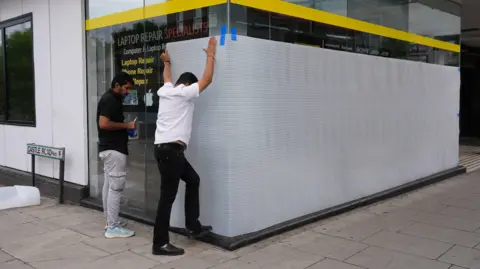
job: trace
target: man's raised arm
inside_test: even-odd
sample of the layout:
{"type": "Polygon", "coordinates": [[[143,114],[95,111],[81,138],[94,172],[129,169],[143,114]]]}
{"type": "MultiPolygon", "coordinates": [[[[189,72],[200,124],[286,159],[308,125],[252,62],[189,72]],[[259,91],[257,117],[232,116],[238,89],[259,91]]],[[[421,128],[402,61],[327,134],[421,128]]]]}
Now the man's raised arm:
{"type": "Polygon", "coordinates": [[[202,77],[198,82],[200,94],[202,92],[212,83],[214,71],[214,66],[216,51],[217,41],[215,37],[210,37],[207,49],[204,49],[207,55],[207,60],[204,72],[202,77]]]}
{"type": "Polygon", "coordinates": [[[163,78],[164,76],[164,83],[170,83],[172,82],[171,75],[171,71],[170,64],[171,64],[169,55],[167,49],[165,52],[161,54],[160,59],[163,61],[164,65],[163,78]]]}

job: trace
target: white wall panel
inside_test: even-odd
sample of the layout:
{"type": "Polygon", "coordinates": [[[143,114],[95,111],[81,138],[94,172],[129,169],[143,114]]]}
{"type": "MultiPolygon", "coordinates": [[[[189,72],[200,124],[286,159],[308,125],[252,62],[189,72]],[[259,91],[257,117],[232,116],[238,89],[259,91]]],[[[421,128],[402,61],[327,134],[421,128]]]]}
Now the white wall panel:
{"type": "Polygon", "coordinates": [[[26,145],[27,129],[23,127],[13,126],[5,126],[5,139],[6,143],[5,147],[6,155],[5,166],[6,166],[25,171],[29,170],[28,169],[28,158],[25,157],[26,153],[26,145]]]}
{"type": "Polygon", "coordinates": [[[1,0],[3,1],[0,1],[0,20],[6,20],[23,14],[22,9],[22,1],[5,0],[1,0]]]}
{"type": "MultiPolygon", "coordinates": [[[[85,77],[84,54],[84,24],[83,1],[71,0],[1,0],[0,5],[0,21],[12,18],[29,13],[33,14],[36,113],[36,127],[1,126],[0,131],[0,144],[2,155],[0,159],[0,165],[30,172],[30,157],[25,154],[26,144],[30,142],[41,144],[57,146],[63,146],[67,147],[66,181],[84,185],[88,184],[87,165],[86,129],[85,77]]],[[[36,169],[37,173],[50,177],[58,177],[58,163],[51,160],[42,159],[38,158],[36,169]]]]}
{"type": "Polygon", "coordinates": [[[5,130],[5,126],[1,125],[0,126],[0,164],[4,164],[6,161],[6,154],[7,156],[6,149],[6,141],[5,130]]]}
{"type": "MultiPolygon", "coordinates": [[[[66,173],[64,177],[86,186],[88,180],[87,159],[86,90],[86,77],[84,36],[83,25],[84,17],[82,1],[74,0],[50,0],[51,36],[52,52],[51,56],[52,72],[52,99],[54,104],[52,108],[53,132],[54,144],[66,147],[66,173]],[[68,39],[68,46],[64,44],[68,39]]],[[[58,171],[58,164],[55,169],[58,171]]]]}
{"type": "MultiPolygon", "coordinates": [[[[347,53],[257,39],[241,36],[237,42],[229,42],[218,51],[215,83],[197,100],[193,136],[188,155],[202,179],[202,221],[214,225],[215,232],[229,237],[252,232],[310,213],[359,198],[457,166],[458,162],[458,122],[460,77],[457,68],[347,53]]],[[[192,71],[201,76],[205,56],[199,49],[207,44],[205,39],[169,44],[175,76],[184,71],[192,71]]],[[[175,215],[182,215],[182,201],[177,201],[175,215]]],[[[181,225],[183,220],[179,219],[172,224],[181,225]]]]}
{"type": "MultiPolygon", "coordinates": [[[[50,32],[49,9],[48,0],[22,0],[23,14],[29,13],[33,13],[34,49],[35,77],[36,123],[37,128],[23,128],[28,130],[25,138],[20,141],[24,143],[27,142],[48,145],[53,145],[52,114],[52,103],[50,49],[50,32]]],[[[44,158],[37,158],[36,163],[36,173],[50,177],[54,177],[53,166],[55,161],[44,158]]],[[[27,156],[28,162],[27,170],[31,171],[31,161],[27,156]]],[[[21,150],[20,153],[25,157],[25,150],[21,150]]]]}

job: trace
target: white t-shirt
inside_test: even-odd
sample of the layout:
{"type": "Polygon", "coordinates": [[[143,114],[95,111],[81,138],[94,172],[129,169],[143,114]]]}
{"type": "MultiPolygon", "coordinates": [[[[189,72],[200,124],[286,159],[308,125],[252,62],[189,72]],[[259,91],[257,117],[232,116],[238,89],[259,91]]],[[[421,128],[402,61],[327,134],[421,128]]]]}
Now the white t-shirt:
{"type": "Polygon", "coordinates": [[[157,93],[159,97],[159,107],[156,125],[155,144],[170,143],[170,142],[181,141],[187,145],[189,142],[191,137],[192,123],[194,108],[193,100],[199,96],[199,88],[198,83],[187,86],[181,84],[175,87],[172,83],[165,83],[164,86],[159,89],[157,93]]]}

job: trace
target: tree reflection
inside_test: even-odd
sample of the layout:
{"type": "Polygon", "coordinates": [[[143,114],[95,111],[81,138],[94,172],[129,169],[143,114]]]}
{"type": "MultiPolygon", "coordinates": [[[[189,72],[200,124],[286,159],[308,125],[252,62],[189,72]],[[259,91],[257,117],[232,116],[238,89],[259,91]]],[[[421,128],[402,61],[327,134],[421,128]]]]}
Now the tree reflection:
{"type": "MultiPolygon", "coordinates": [[[[21,25],[17,25],[10,28],[6,28],[6,40],[5,44],[6,48],[6,63],[7,85],[6,89],[8,92],[8,120],[24,122],[33,122],[35,118],[34,91],[33,42],[33,34],[29,22],[21,25]]],[[[0,105],[5,106],[4,101],[0,105]]]]}

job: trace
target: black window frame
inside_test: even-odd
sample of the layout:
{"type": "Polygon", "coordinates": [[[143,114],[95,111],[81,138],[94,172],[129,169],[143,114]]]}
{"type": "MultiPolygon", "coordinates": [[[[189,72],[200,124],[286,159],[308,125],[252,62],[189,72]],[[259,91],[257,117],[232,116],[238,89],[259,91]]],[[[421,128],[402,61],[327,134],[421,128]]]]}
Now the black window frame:
{"type": "Polygon", "coordinates": [[[0,40],[2,44],[2,49],[3,60],[0,65],[3,65],[3,72],[0,76],[3,76],[4,87],[4,96],[1,97],[4,98],[4,118],[0,120],[0,125],[10,125],[30,127],[36,127],[36,92],[35,75],[34,52],[34,46],[35,48],[33,32],[34,34],[33,13],[28,13],[23,15],[9,19],[4,21],[0,21],[0,40]],[[32,91],[33,105],[33,121],[27,121],[9,120],[9,113],[8,109],[9,103],[8,77],[7,66],[7,57],[6,34],[5,30],[6,28],[22,24],[27,22],[31,23],[30,24],[32,33],[32,63],[31,63],[33,75],[32,78],[32,82],[33,87],[32,91]]]}

